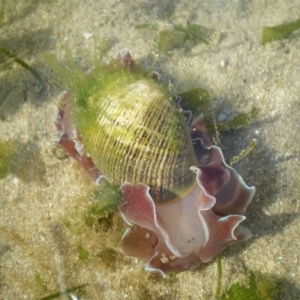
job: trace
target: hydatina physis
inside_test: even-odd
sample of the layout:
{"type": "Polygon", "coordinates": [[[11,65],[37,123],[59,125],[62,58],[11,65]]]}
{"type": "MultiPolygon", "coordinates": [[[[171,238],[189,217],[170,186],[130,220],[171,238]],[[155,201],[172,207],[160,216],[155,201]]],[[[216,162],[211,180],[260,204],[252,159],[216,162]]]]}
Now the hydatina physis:
{"type": "Polygon", "coordinates": [[[55,122],[59,137],[58,142],[68,154],[80,163],[91,179],[97,184],[105,181],[119,188],[122,194],[122,202],[116,210],[128,226],[121,241],[121,249],[124,254],[144,259],[146,270],[160,272],[164,277],[168,272],[192,269],[211,260],[229,245],[250,238],[251,232],[239,224],[245,219],[244,212],[254,196],[255,188],[247,186],[239,174],[225,163],[220,147],[213,146],[207,136],[202,116],[192,116],[192,112],[182,108],[180,97],[171,93],[165,86],[159,83],[159,75],[154,72],[150,76],[134,62],[128,50],[124,49],[120,53],[121,59],[101,66],[100,71],[86,75],[79,72],[69,93],[65,93],[59,106],[55,122]]]}

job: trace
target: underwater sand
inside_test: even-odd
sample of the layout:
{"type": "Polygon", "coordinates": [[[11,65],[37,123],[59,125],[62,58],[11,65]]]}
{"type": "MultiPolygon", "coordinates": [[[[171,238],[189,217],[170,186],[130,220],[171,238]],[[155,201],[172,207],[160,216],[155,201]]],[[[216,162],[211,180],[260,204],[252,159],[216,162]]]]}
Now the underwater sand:
{"type": "MultiPolygon", "coordinates": [[[[42,74],[46,72],[46,64],[41,53],[51,52],[60,60],[64,59],[67,48],[84,68],[87,59],[100,47],[108,58],[124,47],[129,48],[134,58],[141,64],[159,71],[164,82],[180,92],[197,87],[205,88],[212,96],[211,110],[214,117],[227,120],[240,113],[246,113],[255,107],[259,112],[249,127],[220,134],[222,148],[228,161],[242,150],[255,138],[258,142],[256,148],[235,166],[249,186],[256,185],[257,192],[246,213],[247,219],[243,224],[251,229],[254,235],[251,240],[232,246],[222,253],[222,294],[235,282],[247,283],[247,272],[252,272],[273,282],[277,294],[274,299],[300,299],[300,199],[299,123],[300,113],[300,30],[294,32],[290,39],[261,46],[262,28],[293,21],[300,17],[300,1],[172,1],[88,1],[30,1],[6,1],[0,29],[0,45],[11,50],[42,74]],[[163,30],[174,24],[186,25],[187,20],[215,30],[208,44],[200,43],[194,47],[177,49],[165,54],[154,52],[153,41],[156,31],[135,29],[135,25],[145,23],[157,24],[163,30]]],[[[16,64],[11,68],[0,72],[0,140],[17,142],[22,150],[9,175],[0,180],[0,299],[37,299],[65,290],[87,284],[83,292],[75,291],[83,299],[168,299],[177,300],[215,299],[217,268],[216,260],[193,271],[180,273],[163,279],[159,275],[144,272],[141,260],[125,257],[116,251],[123,230],[121,221],[115,216],[91,227],[84,222],[84,212],[92,203],[94,186],[72,159],[61,159],[54,145],[55,129],[52,121],[61,90],[55,89],[48,84],[41,88],[37,80],[28,72],[16,64]]],[[[0,63],[8,59],[1,54],[0,63]]]]}

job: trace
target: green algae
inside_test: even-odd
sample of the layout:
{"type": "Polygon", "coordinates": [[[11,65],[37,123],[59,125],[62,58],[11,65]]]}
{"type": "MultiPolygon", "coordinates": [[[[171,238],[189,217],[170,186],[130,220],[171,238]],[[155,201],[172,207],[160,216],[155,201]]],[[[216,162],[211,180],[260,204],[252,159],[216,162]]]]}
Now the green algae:
{"type": "Polygon", "coordinates": [[[45,169],[44,171],[44,165],[41,160],[39,150],[33,142],[22,143],[18,141],[12,140],[4,141],[0,139],[0,179],[2,179],[9,175],[10,173],[25,181],[34,180],[42,180],[45,169]]]}
{"type": "Polygon", "coordinates": [[[42,54],[45,60],[48,65],[54,72],[57,76],[50,74],[48,76],[48,81],[54,86],[61,88],[68,88],[71,90],[75,89],[82,81],[86,76],[83,71],[80,70],[68,49],[66,49],[66,58],[63,64],[58,61],[57,57],[53,54],[48,53],[42,54]]]}
{"type": "Polygon", "coordinates": [[[257,143],[257,140],[255,139],[253,139],[249,145],[248,144],[247,148],[243,149],[240,153],[240,154],[232,158],[232,159],[229,164],[231,166],[241,160],[245,157],[253,150],[257,143]]]}
{"type": "Polygon", "coordinates": [[[215,295],[215,299],[222,300],[272,300],[278,292],[277,284],[278,280],[274,276],[250,271],[245,267],[244,271],[248,278],[248,283],[243,283],[239,282],[232,285],[226,292],[221,295],[221,288],[223,275],[222,272],[222,259],[219,254],[217,257],[217,278],[215,295]]]}
{"type": "Polygon", "coordinates": [[[222,130],[236,129],[243,128],[249,126],[251,119],[249,116],[249,114],[241,113],[240,113],[227,122],[221,123],[220,127],[222,127],[222,130]]]}
{"type": "Polygon", "coordinates": [[[13,61],[20,65],[25,69],[28,71],[38,80],[40,84],[43,84],[43,81],[41,77],[37,71],[26,63],[25,61],[17,57],[18,56],[7,49],[3,47],[0,46],[0,52],[4,54],[9,58],[15,60],[13,61]]]}
{"type": "Polygon", "coordinates": [[[176,25],[171,29],[163,30],[158,33],[154,38],[154,42],[155,48],[158,52],[165,54],[171,50],[182,48],[191,48],[201,42],[206,44],[208,43],[209,31],[206,27],[193,23],[187,22],[187,24],[185,27],[181,25],[176,25]]]}
{"type": "Polygon", "coordinates": [[[218,136],[219,132],[234,130],[248,127],[258,115],[258,109],[254,106],[249,113],[242,113],[238,114],[229,120],[225,122],[217,122],[213,117],[212,119],[210,110],[211,104],[211,98],[209,93],[207,90],[200,88],[195,88],[177,95],[181,98],[180,104],[183,109],[191,111],[194,117],[203,114],[205,118],[205,127],[209,133],[216,133],[218,136]]]}
{"type": "Polygon", "coordinates": [[[163,30],[158,33],[154,38],[155,48],[158,52],[161,52],[165,54],[169,51],[174,49],[183,47],[185,40],[184,34],[182,32],[178,32],[175,30],[163,30]]]}
{"type": "Polygon", "coordinates": [[[5,7],[6,1],[4,0],[2,0],[0,4],[0,28],[2,27],[3,23],[4,15],[5,11],[5,7]]]}
{"type": "Polygon", "coordinates": [[[43,278],[40,273],[37,273],[35,277],[36,284],[39,288],[40,289],[43,291],[46,291],[47,289],[46,285],[43,278]]]}
{"type": "Polygon", "coordinates": [[[111,48],[112,47],[111,42],[111,40],[107,39],[102,39],[99,44],[98,46],[98,50],[100,55],[100,57],[106,55],[111,48]]]}
{"type": "Polygon", "coordinates": [[[262,45],[264,45],[269,42],[286,39],[291,36],[292,33],[296,30],[300,28],[300,18],[295,21],[288,23],[279,25],[272,27],[265,27],[263,28],[262,39],[262,45]]]}
{"type": "Polygon", "coordinates": [[[55,293],[38,299],[41,300],[50,300],[58,298],[65,295],[69,295],[70,293],[74,293],[76,290],[78,295],[78,293],[82,293],[84,289],[88,284],[84,284],[82,285],[76,286],[61,292],[55,293]]]}
{"type": "Polygon", "coordinates": [[[99,188],[94,191],[94,202],[84,215],[84,220],[86,225],[91,226],[101,218],[107,219],[107,216],[113,212],[119,204],[121,204],[123,200],[120,188],[115,187],[106,181],[104,181],[99,188]]]}
{"type": "Polygon", "coordinates": [[[214,132],[217,127],[218,132],[233,130],[235,130],[249,127],[249,126],[257,116],[258,114],[258,109],[255,107],[253,107],[250,112],[246,113],[242,113],[238,114],[231,119],[225,122],[220,122],[216,123],[215,121],[211,122],[209,120],[206,124],[206,129],[210,132],[214,132]]]}
{"type": "Polygon", "coordinates": [[[221,294],[222,275],[222,260],[220,255],[217,255],[216,259],[217,263],[217,275],[216,286],[215,295],[216,299],[219,299],[221,294]]]}
{"type": "Polygon", "coordinates": [[[0,119],[4,120],[11,114],[18,110],[23,104],[32,94],[40,93],[44,87],[44,82],[42,78],[35,68],[32,67],[22,59],[18,57],[18,55],[12,52],[7,48],[3,47],[3,45],[0,45],[0,71],[1,75],[0,86],[0,119]],[[36,90],[32,89],[28,89],[28,86],[34,86],[36,90]],[[29,72],[32,76],[28,76],[29,72]],[[21,66],[16,68],[16,65],[21,66]]]}
{"type": "Polygon", "coordinates": [[[259,274],[257,274],[250,272],[249,282],[247,286],[239,283],[233,284],[227,292],[222,295],[219,299],[222,300],[270,300],[274,299],[274,297],[277,291],[276,286],[271,276],[259,274]]]}
{"type": "Polygon", "coordinates": [[[106,248],[97,255],[97,256],[100,260],[101,264],[104,267],[112,269],[116,269],[117,268],[119,264],[121,259],[125,257],[120,253],[111,248],[106,248]]]}
{"type": "Polygon", "coordinates": [[[135,29],[149,29],[156,30],[160,27],[158,25],[149,23],[145,23],[143,24],[139,24],[135,26],[135,29]]]}
{"type": "Polygon", "coordinates": [[[0,141],[0,179],[4,178],[10,173],[17,154],[19,153],[20,149],[19,144],[15,142],[11,141],[0,141]]]}
{"type": "Polygon", "coordinates": [[[207,111],[209,107],[211,98],[210,99],[210,94],[204,89],[200,88],[196,88],[180,94],[179,95],[181,98],[182,102],[180,103],[183,107],[188,109],[192,111],[194,117],[195,116],[196,116],[207,111]]]}
{"type": "Polygon", "coordinates": [[[172,50],[182,48],[189,49],[198,44],[202,42],[203,43],[208,44],[208,40],[211,35],[213,31],[204,26],[203,26],[187,21],[186,27],[180,24],[175,24],[171,27],[169,29],[159,30],[160,29],[158,25],[149,23],[139,24],[134,27],[137,29],[145,29],[152,30],[158,32],[154,37],[153,41],[155,50],[160,53],[165,54],[172,50]]]}
{"type": "Polygon", "coordinates": [[[89,253],[86,249],[85,250],[81,244],[77,246],[77,251],[78,257],[81,261],[86,262],[88,261],[89,257],[89,253]]]}
{"type": "Polygon", "coordinates": [[[175,31],[181,32],[184,34],[185,40],[186,41],[191,43],[195,45],[199,43],[199,42],[208,43],[207,39],[208,35],[208,31],[206,28],[206,27],[187,21],[187,23],[186,27],[185,27],[181,25],[175,25],[174,28],[175,31]]]}

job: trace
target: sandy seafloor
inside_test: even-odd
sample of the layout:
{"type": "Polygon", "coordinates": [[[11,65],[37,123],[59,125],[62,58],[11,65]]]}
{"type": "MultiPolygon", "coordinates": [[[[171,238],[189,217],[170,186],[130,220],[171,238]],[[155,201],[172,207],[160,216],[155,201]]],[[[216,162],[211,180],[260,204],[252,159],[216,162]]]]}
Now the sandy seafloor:
{"type": "MultiPolygon", "coordinates": [[[[253,233],[252,240],[232,246],[222,253],[223,276],[222,281],[222,293],[235,282],[246,282],[245,269],[266,278],[274,278],[277,295],[274,299],[300,299],[300,215],[299,184],[300,164],[299,160],[300,74],[300,29],[287,40],[261,45],[262,28],[296,20],[300,15],[300,1],[240,1],[236,0],[200,1],[111,1],[94,0],[84,1],[33,1],[6,1],[0,32],[0,45],[13,51],[43,75],[46,69],[41,53],[52,52],[59,60],[63,60],[67,48],[82,65],[100,44],[107,49],[106,57],[115,56],[120,49],[127,47],[138,62],[146,67],[150,65],[161,73],[163,82],[172,84],[179,93],[194,87],[206,88],[212,96],[211,109],[216,118],[227,120],[240,113],[249,111],[254,107],[258,109],[258,114],[248,128],[221,133],[221,140],[226,160],[238,154],[255,137],[258,141],[256,149],[235,166],[248,184],[256,186],[257,192],[246,213],[247,219],[244,223],[253,233]],[[176,49],[166,54],[159,54],[154,51],[153,40],[155,32],[134,29],[137,24],[147,23],[158,24],[163,29],[176,24],[186,24],[187,20],[215,30],[208,44],[201,43],[188,49],[176,49]]],[[[87,283],[80,299],[214,299],[217,273],[216,261],[203,265],[195,271],[188,271],[165,278],[143,271],[141,260],[126,258],[115,250],[122,235],[122,224],[116,216],[110,222],[110,226],[87,227],[82,220],[84,211],[91,204],[93,185],[74,161],[68,158],[60,161],[55,154],[53,118],[60,90],[47,85],[42,89],[32,75],[14,63],[12,69],[1,71],[0,126],[1,140],[16,140],[23,148],[19,158],[21,167],[14,165],[9,175],[0,181],[0,299],[37,299],[87,283]],[[77,258],[80,245],[89,253],[89,258],[85,260],[77,258]]],[[[1,55],[1,63],[8,59],[1,55]]]]}

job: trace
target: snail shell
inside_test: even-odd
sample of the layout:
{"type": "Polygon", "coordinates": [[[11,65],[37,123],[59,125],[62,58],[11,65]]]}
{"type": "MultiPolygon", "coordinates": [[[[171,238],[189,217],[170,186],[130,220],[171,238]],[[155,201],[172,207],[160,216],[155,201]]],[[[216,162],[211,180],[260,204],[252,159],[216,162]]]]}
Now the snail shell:
{"type": "Polygon", "coordinates": [[[112,183],[119,186],[125,182],[138,183],[142,182],[150,187],[150,193],[155,202],[164,202],[172,200],[191,188],[195,182],[194,175],[189,168],[197,162],[185,117],[180,111],[175,98],[164,86],[140,73],[119,67],[119,70],[103,70],[100,78],[93,84],[97,87],[86,97],[77,96],[74,109],[75,123],[81,135],[86,149],[93,159],[96,166],[107,178],[112,183]]]}

